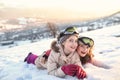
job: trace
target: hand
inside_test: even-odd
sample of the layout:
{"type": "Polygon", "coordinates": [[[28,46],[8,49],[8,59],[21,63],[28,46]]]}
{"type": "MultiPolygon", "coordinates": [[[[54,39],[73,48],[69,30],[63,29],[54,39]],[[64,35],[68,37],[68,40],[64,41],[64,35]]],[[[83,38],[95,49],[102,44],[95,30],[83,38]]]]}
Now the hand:
{"type": "Polygon", "coordinates": [[[46,62],[46,60],[43,56],[41,59],[41,63],[45,64],[46,62]]]}
{"type": "Polygon", "coordinates": [[[61,67],[63,68],[61,68],[66,75],[74,76],[76,74],[77,70],[77,65],[71,64],[67,65],[61,67]]]}
{"type": "Polygon", "coordinates": [[[78,67],[77,70],[78,68],[76,75],[78,79],[82,79],[86,77],[86,73],[79,65],[78,67]]]}

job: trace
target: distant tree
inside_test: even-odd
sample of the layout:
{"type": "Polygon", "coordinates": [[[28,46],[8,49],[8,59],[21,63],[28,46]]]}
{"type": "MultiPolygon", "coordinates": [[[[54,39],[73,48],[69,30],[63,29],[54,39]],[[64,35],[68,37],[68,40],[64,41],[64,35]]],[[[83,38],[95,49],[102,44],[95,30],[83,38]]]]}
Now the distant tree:
{"type": "Polygon", "coordinates": [[[54,23],[50,22],[49,23],[48,21],[47,26],[50,32],[53,36],[55,38],[57,34],[57,28],[54,23]]]}

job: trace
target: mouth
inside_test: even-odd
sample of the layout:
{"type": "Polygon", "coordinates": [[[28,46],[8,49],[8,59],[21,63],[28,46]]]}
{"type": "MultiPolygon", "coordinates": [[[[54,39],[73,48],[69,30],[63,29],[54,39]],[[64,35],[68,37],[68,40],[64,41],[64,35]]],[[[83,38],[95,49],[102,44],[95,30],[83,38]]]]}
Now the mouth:
{"type": "Polygon", "coordinates": [[[76,47],[71,47],[71,49],[76,49],[76,47]]]}
{"type": "Polygon", "coordinates": [[[85,54],[85,52],[80,52],[83,54],[85,54]]]}

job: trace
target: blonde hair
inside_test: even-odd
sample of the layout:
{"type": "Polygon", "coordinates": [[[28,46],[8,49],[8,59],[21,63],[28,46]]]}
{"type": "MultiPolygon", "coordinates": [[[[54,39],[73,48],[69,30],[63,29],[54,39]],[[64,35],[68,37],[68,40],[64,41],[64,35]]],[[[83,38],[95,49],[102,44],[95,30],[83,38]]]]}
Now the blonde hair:
{"type": "Polygon", "coordinates": [[[80,56],[80,60],[83,65],[89,62],[91,62],[91,61],[94,56],[93,51],[93,47],[90,47],[90,49],[88,53],[83,57],[80,56]]]}

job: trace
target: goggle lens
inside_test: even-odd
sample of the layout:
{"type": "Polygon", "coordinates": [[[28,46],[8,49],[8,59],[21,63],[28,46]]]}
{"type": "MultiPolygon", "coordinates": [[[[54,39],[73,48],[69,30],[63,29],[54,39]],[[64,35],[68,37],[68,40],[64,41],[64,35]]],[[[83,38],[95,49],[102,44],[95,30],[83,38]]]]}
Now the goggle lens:
{"type": "Polygon", "coordinates": [[[89,45],[87,46],[92,47],[94,45],[94,41],[90,38],[86,37],[83,37],[79,38],[79,40],[80,41],[86,45],[89,45]]]}
{"type": "Polygon", "coordinates": [[[74,27],[71,27],[67,28],[64,32],[64,34],[79,34],[78,30],[74,27]]]}

